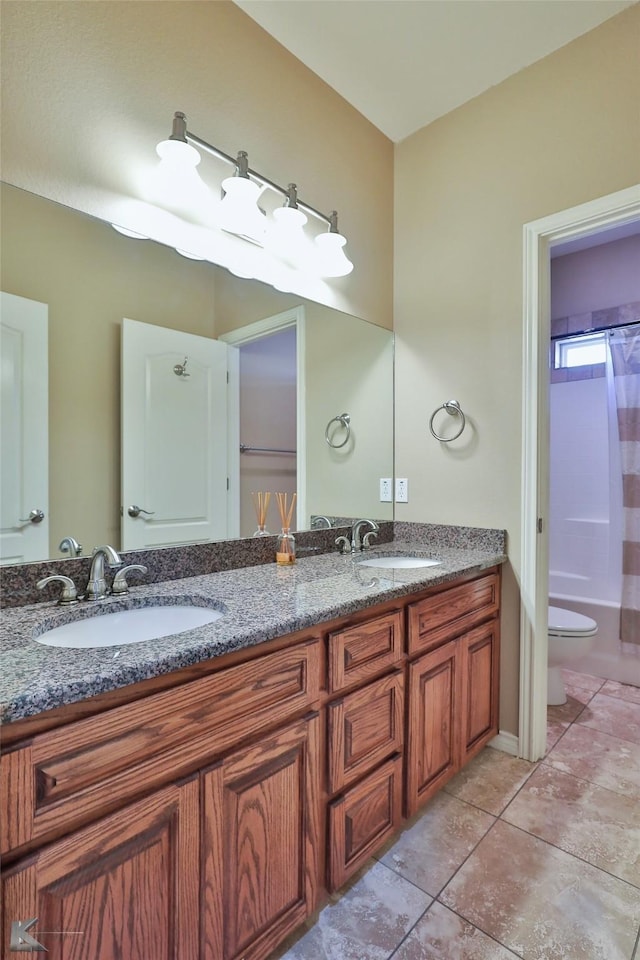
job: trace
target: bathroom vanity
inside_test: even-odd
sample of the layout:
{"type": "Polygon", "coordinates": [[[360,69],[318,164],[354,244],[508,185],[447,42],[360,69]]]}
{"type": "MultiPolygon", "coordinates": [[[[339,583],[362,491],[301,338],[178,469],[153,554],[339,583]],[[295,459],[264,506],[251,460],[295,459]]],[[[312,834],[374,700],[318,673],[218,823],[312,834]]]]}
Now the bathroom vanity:
{"type": "MultiPolygon", "coordinates": [[[[31,931],[63,931],[41,940],[55,957],[66,937],[64,955],[82,960],[153,957],[157,960],[262,960],[365,863],[413,814],[498,732],[500,555],[444,566],[442,570],[375,578],[348,579],[361,599],[344,603],[350,612],[327,618],[317,614],[316,581],[310,575],[294,590],[285,582],[281,593],[306,597],[309,625],[165,672],[38,712],[33,708],[5,725],[2,761],[4,956],[13,921],[39,918],[31,931]]],[[[298,565],[321,568],[323,557],[298,565]]]]}

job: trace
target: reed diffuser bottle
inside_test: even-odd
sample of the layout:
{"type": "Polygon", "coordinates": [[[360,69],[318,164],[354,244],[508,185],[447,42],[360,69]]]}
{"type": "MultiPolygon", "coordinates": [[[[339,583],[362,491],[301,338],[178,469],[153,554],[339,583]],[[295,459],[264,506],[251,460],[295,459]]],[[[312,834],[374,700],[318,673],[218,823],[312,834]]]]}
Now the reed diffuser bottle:
{"type": "Polygon", "coordinates": [[[276,545],[276,563],[283,565],[289,565],[295,563],[296,555],[295,538],[290,532],[291,521],[296,499],[296,495],[294,492],[290,506],[288,502],[288,495],[285,493],[276,493],[276,497],[280,514],[282,529],[277,538],[276,545]]]}
{"type": "Polygon", "coordinates": [[[253,537],[271,536],[269,532],[266,528],[266,517],[271,495],[270,492],[251,493],[252,497],[258,525],[253,537]]]}

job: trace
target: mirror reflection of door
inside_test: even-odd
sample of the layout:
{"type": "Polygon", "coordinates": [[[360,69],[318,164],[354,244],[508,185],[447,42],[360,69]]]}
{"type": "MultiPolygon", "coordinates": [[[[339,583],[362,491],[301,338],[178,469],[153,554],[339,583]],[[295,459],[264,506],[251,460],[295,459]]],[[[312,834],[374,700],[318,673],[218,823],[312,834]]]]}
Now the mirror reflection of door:
{"type": "Polygon", "coordinates": [[[297,496],[292,529],[305,528],[304,445],[305,428],[303,411],[304,385],[302,376],[304,341],[304,309],[300,307],[245,326],[221,337],[238,348],[239,363],[237,376],[239,448],[239,537],[251,537],[257,529],[257,519],[252,493],[271,492],[272,496],[267,516],[267,531],[274,534],[280,531],[280,520],[274,495],[275,491],[287,493],[289,501],[295,492],[297,496]]]}
{"type": "Polygon", "coordinates": [[[227,346],[219,341],[124,318],[122,333],[122,549],[127,550],[198,541],[227,538],[227,346]]]}
{"type": "Polygon", "coordinates": [[[16,563],[39,560],[49,554],[48,375],[48,309],[47,304],[2,292],[0,296],[1,421],[0,430],[0,563],[16,563]]]}

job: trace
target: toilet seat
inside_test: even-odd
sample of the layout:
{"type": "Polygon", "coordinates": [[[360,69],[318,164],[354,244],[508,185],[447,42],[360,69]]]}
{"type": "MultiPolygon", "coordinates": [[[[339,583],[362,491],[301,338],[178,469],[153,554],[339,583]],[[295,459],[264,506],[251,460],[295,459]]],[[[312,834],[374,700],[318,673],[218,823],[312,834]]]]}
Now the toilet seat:
{"type": "Polygon", "coordinates": [[[549,606],[548,611],[548,635],[553,636],[578,636],[587,637],[595,635],[598,629],[596,621],[591,618],[567,609],[549,606]]]}

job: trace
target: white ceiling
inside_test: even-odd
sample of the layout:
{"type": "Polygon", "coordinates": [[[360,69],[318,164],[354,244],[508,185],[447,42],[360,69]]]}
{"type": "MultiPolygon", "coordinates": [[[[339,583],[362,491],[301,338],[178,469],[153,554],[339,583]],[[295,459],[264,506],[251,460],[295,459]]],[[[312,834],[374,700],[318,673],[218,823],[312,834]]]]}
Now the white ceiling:
{"type": "Polygon", "coordinates": [[[632,4],[636,0],[235,0],[238,6],[394,141],[398,141],[566,44],[632,4]]]}

